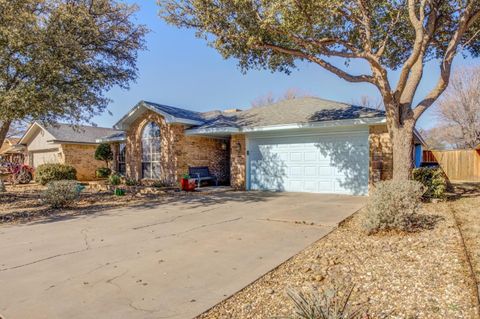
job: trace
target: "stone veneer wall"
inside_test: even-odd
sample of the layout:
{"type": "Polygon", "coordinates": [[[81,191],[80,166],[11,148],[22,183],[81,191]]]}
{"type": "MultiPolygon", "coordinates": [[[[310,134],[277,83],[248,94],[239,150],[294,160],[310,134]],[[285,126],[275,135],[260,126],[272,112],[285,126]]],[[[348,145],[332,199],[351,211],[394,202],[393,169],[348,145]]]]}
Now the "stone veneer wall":
{"type": "Polygon", "coordinates": [[[239,134],[235,135],[232,135],[230,143],[230,150],[231,154],[230,159],[230,183],[233,188],[243,190],[246,188],[246,140],[244,134],[239,134]]]}
{"type": "Polygon", "coordinates": [[[208,166],[215,175],[219,178],[219,182],[225,182],[229,180],[228,149],[228,142],[224,140],[204,137],[185,136],[184,132],[185,126],[178,124],[167,124],[162,116],[150,111],[148,111],[134,122],[130,126],[126,133],[126,173],[129,178],[141,180],[141,166],[142,152],[141,139],[144,127],[150,122],[155,122],[160,126],[161,132],[161,158],[162,180],[172,184],[176,184],[184,173],[188,173],[188,166],[208,166]]]}
{"type": "Polygon", "coordinates": [[[96,169],[105,166],[105,162],[96,160],[94,158],[95,151],[98,145],[69,144],[61,144],[62,162],[66,164],[74,167],[77,171],[77,179],[83,181],[88,181],[95,180],[95,173],[96,169]]]}
{"type": "Polygon", "coordinates": [[[369,167],[370,173],[370,186],[374,185],[378,181],[391,179],[393,175],[393,153],[391,141],[386,125],[375,125],[369,127],[370,161],[369,167]]]}

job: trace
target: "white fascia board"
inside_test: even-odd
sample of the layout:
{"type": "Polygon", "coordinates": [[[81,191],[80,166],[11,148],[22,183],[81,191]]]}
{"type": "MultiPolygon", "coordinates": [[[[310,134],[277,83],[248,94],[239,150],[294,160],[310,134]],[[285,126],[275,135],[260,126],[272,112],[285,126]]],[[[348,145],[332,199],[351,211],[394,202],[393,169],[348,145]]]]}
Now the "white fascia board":
{"type": "Polygon", "coordinates": [[[428,147],[428,145],[424,139],[421,135],[419,131],[415,128],[414,127],[413,133],[415,137],[417,137],[420,142],[424,147],[428,147]]]}
{"type": "Polygon", "coordinates": [[[276,125],[252,127],[235,128],[231,127],[221,128],[193,129],[186,130],[186,135],[209,134],[216,134],[247,133],[260,132],[277,131],[301,129],[338,127],[347,126],[354,126],[382,124],[386,123],[386,117],[379,117],[377,118],[373,118],[353,119],[330,121],[307,123],[299,123],[276,125]]]}
{"type": "Polygon", "coordinates": [[[96,145],[100,143],[95,142],[83,142],[71,141],[53,140],[48,140],[47,143],[50,144],[57,144],[62,145],[66,144],[83,145],[96,145]]]}
{"type": "Polygon", "coordinates": [[[241,132],[247,133],[254,132],[270,131],[283,130],[298,129],[319,128],[323,128],[343,126],[369,125],[370,125],[387,123],[385,118],[365,118],[363,119],[354,119],[342,120],[330,121],[307,123],[298,123],[281,125],[277,125],[254,127],[245,127],[241,129],[241,132]]]}
{"type": "Polygon", "coordinates": [[[170,124],[175,123],[190,125],[200,125],[204,124],[203,122],[189,119],[179,118],[167,113],[152,107],[143,101],[141,101],[128,113],[124,116],[113,126],[115,129],[124,130],[126,129],[126,124],[128,119],[134,116],[142,107],[147,109],[164,117],[166,123],[170,124]]]}
{"type": "Polygon", "coordinates": [[[32,123],[27,130],[20,139],[17,144],[27,144],[29,139],[33,133],[33,130],[36,128],[42,129],[46,131],[46,129],[36,121],[32,123]]]}
{"type": "Polygon", "coordinates": [[[142,102],[142,105],[148,109],[164,117],[165,121],[170,124],[173,123],[185,124],[190,125],[201,125],[205,123],[203,122],[189,119],[179,118],[167,113],[150,106],[147,104],[142,102]]]}
{"type": "Polygon", "coordinates": [[[113,138],[99,138],[95,140],[98,143],[105,143],[120,142],[124,142],[126,141],[126,137],[120,138],[122,137],[115,137],[113,138]]]}
{"type": "Polygon", "coordinates": [[[113,128],[121,130],[124,130],[124,122],[126,122],[126,120],[134,115],[142,106],[142,102],[140,102],[136,105],[126,114],[116,123],[113,126],[113,128]]]}
{"type": "Polygon", "coordinates": [[[204,128],[194,129],[196,128],[185,130],[185,134],[188,135],[197,135],[201,134],[202,135],[229,134],[235,133],[239,133],[242,131],[238,128],[232,127],[225,127],[221,128],[204,128]]]}

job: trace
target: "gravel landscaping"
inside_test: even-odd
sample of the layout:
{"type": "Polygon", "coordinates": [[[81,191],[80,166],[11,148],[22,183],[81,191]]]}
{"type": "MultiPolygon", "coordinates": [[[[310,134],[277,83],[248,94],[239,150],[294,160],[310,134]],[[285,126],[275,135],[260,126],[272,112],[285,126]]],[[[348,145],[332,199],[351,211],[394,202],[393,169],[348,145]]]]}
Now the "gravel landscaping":
{"type": "MultiPolygon", "coordinates": [[[[330,286],[332,282],[348,283],[354,285],[353,303],[365,304],[371,318],[477,318],[475,284],[469,271],[465,253],[450,205],[467,205],[468,201],[450,202],[424,205],[423,213],[437,221],[433,228],[409,234],[387,233],[367,236],[361,227],[365,212],[361,211],[327,236],[223,302],[203,314],[199,318],[266,318],[292,316],[293,303],[286,293],[290,291],[310,291],[330,286]]],[[[478,237],[470,240],[478,245],[479,228],[472,229],[468,232],[478,237]]],[[[479,198],[472,198],[473,203],[471,208],[478,207],[479,198]]],[[[476,220],[477,228],[480,220],[471,211],[472,218],[476,220]]],[[[478,249],[474,253],[478,258],[478,249]]]]}
{"type": "Polygon", "coordinates": [[[471,263],[473,272],[476,278],[476,282],[478,289],[478,294],[480,297],[480,207],[480,187],[476,196],[471,196],[462,198],[452,203],[451,202],[451,207],[454,211],[464,238],[471,263]]]}

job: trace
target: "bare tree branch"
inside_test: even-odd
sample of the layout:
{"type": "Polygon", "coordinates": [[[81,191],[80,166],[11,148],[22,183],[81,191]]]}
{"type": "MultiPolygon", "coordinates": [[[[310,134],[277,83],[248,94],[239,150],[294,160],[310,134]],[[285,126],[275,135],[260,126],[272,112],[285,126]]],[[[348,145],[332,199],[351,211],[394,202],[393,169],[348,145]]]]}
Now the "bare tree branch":
{"type": "Polygon", "coordinates": [[[377,85],[375,79],[370,75],[352,75],[336,67],[324,60],[315,56],[310,55],[303,52],[299,50],[285,48],[270,44],[263,44],[257,46],[260,48],[269,49],[277,52],[291,55],[295,56],[299,58],[308,60],[317,64],[347,81],[356,83],[360,82],[364,82],[374,84],[372,85],[377,85]]]}
{"type": "Polygon", "coordinates": [[[459,25],[449,43],[443,59],[440,65],[440,76],[435,87],[428,94],[414,109],[414,119],[417,120],[422,115],[425,110],[433,104],[444,91],[448,85],[450,77],[453,60],[460,42],[466,30],[468,25],[472,24],[476,21],[472,18],[478,19],[480,15],[474,14],[472,16],[473,5],[474,1],[471,1],[467,6],[460,19],[459,20],[459,25]]]}

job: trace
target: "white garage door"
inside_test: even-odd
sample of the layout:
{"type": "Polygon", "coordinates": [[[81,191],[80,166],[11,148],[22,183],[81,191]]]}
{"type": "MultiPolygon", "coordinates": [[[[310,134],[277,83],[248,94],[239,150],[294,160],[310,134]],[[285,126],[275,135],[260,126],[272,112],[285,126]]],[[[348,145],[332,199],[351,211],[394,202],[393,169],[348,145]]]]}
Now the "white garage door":
{"type": "Polygon", "coordinates": [[[357,132],[359,133],[288,137],[249,138],[249,184],[251,190],[268,190],[300,192],[353,194],[357,195],[368,194],[369,160],[368,132],[357,132]]]}
{"type": "Polygon", "coordinates": [[[59,159],[58,154],[59,150],[50,150],[52,151],[38,152],[32,153],[32,163],[34,168],[38,167],[40,165],[48,163],[58,163],[59,159]]]}

